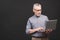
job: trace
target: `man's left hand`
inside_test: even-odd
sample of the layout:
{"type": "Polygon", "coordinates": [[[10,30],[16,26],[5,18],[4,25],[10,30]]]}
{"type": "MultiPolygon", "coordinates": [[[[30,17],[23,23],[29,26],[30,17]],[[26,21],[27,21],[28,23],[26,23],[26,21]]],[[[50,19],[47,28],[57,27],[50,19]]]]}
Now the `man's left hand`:
{"type": "Polygon", "coordinates": [[[47,33],[49,33],[53,31],[52,29],[48,29],[44,31],[47,33]]]}

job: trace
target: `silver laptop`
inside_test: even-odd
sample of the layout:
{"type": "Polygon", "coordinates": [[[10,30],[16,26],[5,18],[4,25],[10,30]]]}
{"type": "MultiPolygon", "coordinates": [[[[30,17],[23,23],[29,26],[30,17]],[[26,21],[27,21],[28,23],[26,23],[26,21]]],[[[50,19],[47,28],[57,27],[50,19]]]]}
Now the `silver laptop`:
{"type": "Polygon", "coordinates": [[[52,20],[46,21],[46,29],[51,29],[55,30],[56,29],[57,19],[52,20]]]}

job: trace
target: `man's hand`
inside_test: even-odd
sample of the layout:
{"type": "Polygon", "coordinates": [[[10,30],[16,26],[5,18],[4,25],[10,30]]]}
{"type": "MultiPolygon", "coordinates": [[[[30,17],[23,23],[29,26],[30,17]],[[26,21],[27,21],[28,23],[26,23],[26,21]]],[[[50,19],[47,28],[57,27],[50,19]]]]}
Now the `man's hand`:
{"type": "Polygon", "coordinates": [[[47,34],[53,31],[52,29],[48,29],[44,31],[47,33],[47,34]]]}
{"type": "Polygon", "coordinates": [[[39,27],[39,28],[34,29],[39,32],[39,31],[42,32],[44,31],[44,28],[43,27],[39,27]]]}

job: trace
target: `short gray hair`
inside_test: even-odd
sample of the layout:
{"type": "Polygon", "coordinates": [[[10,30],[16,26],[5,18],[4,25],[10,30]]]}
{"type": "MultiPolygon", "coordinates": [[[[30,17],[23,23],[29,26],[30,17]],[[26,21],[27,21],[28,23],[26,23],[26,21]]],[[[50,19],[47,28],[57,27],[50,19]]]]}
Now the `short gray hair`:
{"type": "Polygon", "coordinates": [[[41,6],[41,4],[39,3],[35,3],[33,6],[33,8],[36,6],[41,6]]]}

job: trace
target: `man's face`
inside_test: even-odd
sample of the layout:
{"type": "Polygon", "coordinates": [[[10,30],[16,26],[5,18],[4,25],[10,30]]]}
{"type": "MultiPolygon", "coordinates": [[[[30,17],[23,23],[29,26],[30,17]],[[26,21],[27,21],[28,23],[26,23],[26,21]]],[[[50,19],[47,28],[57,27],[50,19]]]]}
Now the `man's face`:
{"type": "Polygon", "coordinates": [[[33,11],[36,16],[40,16],[42,11],[41,6],[35,6],[33,9],[33,11]]]}

